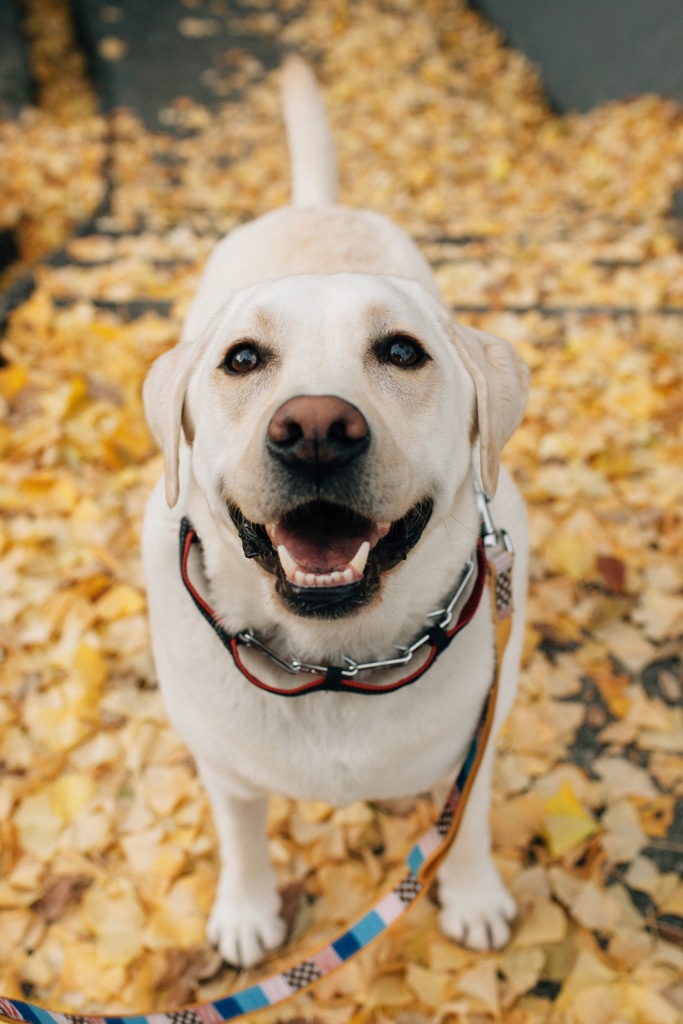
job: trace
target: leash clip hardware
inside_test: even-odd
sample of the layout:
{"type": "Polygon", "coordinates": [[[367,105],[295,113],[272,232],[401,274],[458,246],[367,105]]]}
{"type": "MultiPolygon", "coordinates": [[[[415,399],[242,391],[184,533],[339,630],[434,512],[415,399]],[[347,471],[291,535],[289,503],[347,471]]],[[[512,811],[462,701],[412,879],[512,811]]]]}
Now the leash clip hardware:
{"type": "Polygon", "coordinates": [[[481,538],[485,548],[489,552],[495,549],[514,555],[514,548],[507,531],[496,527],[491,514],[490,499],[475,478],[474,487],[477,504],[482,523],[481,538]]]}

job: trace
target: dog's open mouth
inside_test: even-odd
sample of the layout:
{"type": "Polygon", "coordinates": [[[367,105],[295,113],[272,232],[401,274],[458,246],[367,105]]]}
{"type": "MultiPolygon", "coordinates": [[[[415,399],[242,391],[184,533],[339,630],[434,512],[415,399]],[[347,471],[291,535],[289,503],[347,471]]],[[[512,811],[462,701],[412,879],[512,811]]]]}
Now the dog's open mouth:
{"type": "Polygon", "coordinates": [[[393,522],[376,522],[346,507],[322,501],[312,501],[290,511],[277,521],[262,525],[247,520],[236,506],[232,505],[228,509],[241,537],[245,556],[257,559],[262,566],[277,577],[276,591],[289,607],[300,614],[334,617],[347,613],[367,603],[379,589],[381,575],[404,558],[419,539],[431,516],[433,502],[427,498],[417,503],[401,518],[393,522]]]}
{"type": "Polygon", "coordinates": [[[289,513],[278,522],[266,525],[266,532],[279,557],[287,582],[296,586],[308,588],[325,588],[356,583],[362,579],[370,552],[389,531],[391,523],[377,524],[346,509],[330,505],[316,504],[289,513]]]}

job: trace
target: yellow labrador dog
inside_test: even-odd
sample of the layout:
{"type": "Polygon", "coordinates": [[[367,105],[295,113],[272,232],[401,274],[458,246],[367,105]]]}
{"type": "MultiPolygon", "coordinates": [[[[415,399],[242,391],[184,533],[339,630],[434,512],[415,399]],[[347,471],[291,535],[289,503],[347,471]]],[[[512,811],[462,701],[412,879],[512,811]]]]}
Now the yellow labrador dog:
{"type": "MultiPolygon", "coordinates": [[[[515,544],[516,614],[502,670],[496,728],[513,702],[522,637],[527,542],[524,505],[508,474],[499,471],[499,452],[522,418],[527,392],[527,370],[506,342],[452,322],[427,264],[413,243],[392,222],[375,213],[337,206],[333,147],[314,75],[294,56],[283,65],[283,96],[293,172],[293,204],[234,230],[212,253],[189,311],[180,343],[153,364],[143,390],[148,420],[164,455],[164,477],[149,500],[144,529],[144,556],[156,667],[170,717],[194,755],[213,808],[223,868],[207,932],[228,962],[249,966],[285,939],[285,928],[264,832],[268,793],[338,804],[416,794],[455,772],[474,730],[494,669],[492,613],[486,592],[471,620],[424,674],[403,685],[414,672],[404,654],[456,592],[481,530],[474,481],[493,496],[492,514],[515,544]]],[[[489,744],[455,845],[440,871],[440,922],[446,934],[477,949],[506,943],[515,908],[491,857],[489,823],[492,751],[489,744]]],[[[477,583],[468,581],[459,603],[477,583]]]]}

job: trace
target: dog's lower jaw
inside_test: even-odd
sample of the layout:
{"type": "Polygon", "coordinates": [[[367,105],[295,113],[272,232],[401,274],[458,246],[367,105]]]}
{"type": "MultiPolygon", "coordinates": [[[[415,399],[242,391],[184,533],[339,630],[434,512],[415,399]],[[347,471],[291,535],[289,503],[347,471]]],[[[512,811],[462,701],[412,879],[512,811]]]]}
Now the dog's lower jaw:
{"type": "Polygon", "coordinates": [[[325,587],[317,588],[292,586],[279,572],[275,585],[276,594],[285,608],[299,617],[312,619],[335,620],[352,616],[371,603],[379,594],[381,587],[380,573],[376,570],[368,575],[367,571],[362,579],[354,583],[337,587],[325,587]]]}

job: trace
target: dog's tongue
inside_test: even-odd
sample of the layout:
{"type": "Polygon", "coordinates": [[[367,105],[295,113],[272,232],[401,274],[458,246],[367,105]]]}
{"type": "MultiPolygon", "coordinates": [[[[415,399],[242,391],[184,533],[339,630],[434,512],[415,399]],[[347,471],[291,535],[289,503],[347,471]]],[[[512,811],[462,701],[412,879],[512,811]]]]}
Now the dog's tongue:
{"type": "Polygon", "coordinates": [[[365,536],[332,537],[324,540],[316,537],[304,537],[283,529],[276,529],[273,541],[277,548],[284,545],[299,567],[312,572],[329,572],[343,567],[352,560],[365,540],[365,536]]]}
{"type": "Polygon", "coordinates": [[[357,581],[362,578],[370,549],[385,535],[389,527],[380,527],[370,523],[353,529],[341,528],[327,520],[316,523],[307,522],[305,528],[296,523],[291,524],[285,520],[266,526],[270,540],[277,551],[286,577],[289,581],[301,586],[336,586],[357,581]]]}
{"type": "Polygon", "coordinates": [[[364,543],[372,541],[377,542],[373,536],[374,530],[369,530],[370,538],[365,534],[344,535],[331,533],[324,536],[320,530],[301,530],[289,528],[282,521],[267,529],[273,546],[279,550],[284,546],[298,567],[307,572],[332,572],[336,569],[344,569],[357,554],[364,543]]]}

